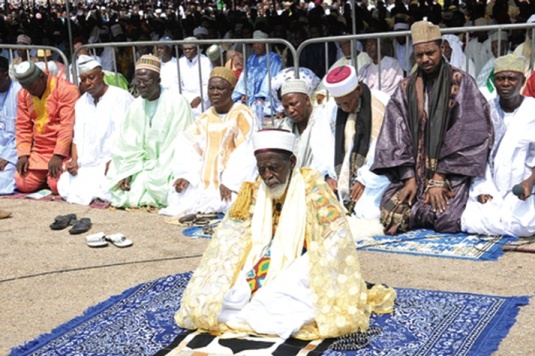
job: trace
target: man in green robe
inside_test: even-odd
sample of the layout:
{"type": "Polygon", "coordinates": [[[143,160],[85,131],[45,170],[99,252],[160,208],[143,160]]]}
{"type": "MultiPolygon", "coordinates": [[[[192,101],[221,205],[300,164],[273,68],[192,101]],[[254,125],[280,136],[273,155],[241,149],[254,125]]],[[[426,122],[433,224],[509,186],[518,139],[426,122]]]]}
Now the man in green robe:
{"type": "Polygon", "coordinates": [[[174,180],[171,162],[175,151],[175,140],[180,137],[179,133],[193,123],[194,117],[188,101],[176,91],[162,89],[160,85],[160,59],[152,55],[144,55],[137,61],[134,81],[140,95],[131,105],[121,126],[121,133],[112,150],[112,158],[109,175],[112,194],[112,205],[118,207],[136,207],[140,206],[165,207],[167,203],[167,194],[168,188],[174,180]]]}

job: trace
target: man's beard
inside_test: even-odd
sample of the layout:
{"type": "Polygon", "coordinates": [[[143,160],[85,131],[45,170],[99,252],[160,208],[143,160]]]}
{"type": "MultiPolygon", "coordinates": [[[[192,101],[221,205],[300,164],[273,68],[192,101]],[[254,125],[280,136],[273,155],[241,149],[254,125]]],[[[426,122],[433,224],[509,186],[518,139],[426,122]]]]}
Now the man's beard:
{"type": "Polygon", "coordinates": [[[268,196],[272,199],[277,200],[281,198],[284,194],[286,190],[290,179],[287,179],[286,182],[278,185],[274,188],[270,188],[266,185],[268,196]]]}

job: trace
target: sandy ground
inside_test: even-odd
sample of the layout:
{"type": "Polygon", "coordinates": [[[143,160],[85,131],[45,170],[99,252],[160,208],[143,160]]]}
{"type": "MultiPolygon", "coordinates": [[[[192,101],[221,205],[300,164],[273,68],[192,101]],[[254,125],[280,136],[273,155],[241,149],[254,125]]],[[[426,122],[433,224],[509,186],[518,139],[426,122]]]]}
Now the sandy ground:
{"type": "MultiPolygon", "coordinates": [[[[0,354],[7,354],[10,348],[30,340],[79,315],[87,308],[140,283],[171,274],[194,270],[209,240],[183,237],[179,227],[165,223],[165,218],[156,214],[115,210],[100,210],[58,202],[0,199],[0,209],[12,211],[14,217],[0,221],[1,250],[0,255],[0,354]],[[93,223],[90,233],[102,231],[107,234],[121,232],[134,241],[133,247],[122,249],[111,246],[99,249],[89,248],[85,242],[85,235],[69,235],[68,230],[53,231],[48,228],[55,216],[74,212],[80,217],[90,217],[93,223]]],[[[372,282],[381,282],[393,286],[510,296],[535,294],[534,254],[510,252],[495,262],[478,262],[441,258],[429,258],[387,253],[360,252],[363,277],[372,282]]],[[[533,333],[535,322],[535,301],[522,308],[515,324],[495,355],[535,355],[535,337],[533,333]]]]}

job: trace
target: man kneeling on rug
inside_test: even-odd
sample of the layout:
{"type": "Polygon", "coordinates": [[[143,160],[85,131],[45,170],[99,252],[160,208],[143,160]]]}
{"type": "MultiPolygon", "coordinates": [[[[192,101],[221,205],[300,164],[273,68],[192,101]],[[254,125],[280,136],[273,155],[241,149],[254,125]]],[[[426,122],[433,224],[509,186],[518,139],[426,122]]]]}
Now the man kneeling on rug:
{"type": "Polygon", "coordinates": [[[296,158],[293,153],[295,137],[292,133],[282,130],[262,130],[252,136],[260,179],[253,183],[244,183],[235,202],[216,231],[200,263],[184,293],[180,309],[174,317],[178,325],[188,329],[199,329],[217,334],[230,333],[234,336],[249,334],[276,335],[282,338],[293,337],[306,340],[339,336],[368,329],[370,313],[392,313],[396,292],[391,288],[376,284],[370,290],[361,276],[358,257],[346,217],[345,211],[319,173],[307,168],[296,168],[296,158]]]}

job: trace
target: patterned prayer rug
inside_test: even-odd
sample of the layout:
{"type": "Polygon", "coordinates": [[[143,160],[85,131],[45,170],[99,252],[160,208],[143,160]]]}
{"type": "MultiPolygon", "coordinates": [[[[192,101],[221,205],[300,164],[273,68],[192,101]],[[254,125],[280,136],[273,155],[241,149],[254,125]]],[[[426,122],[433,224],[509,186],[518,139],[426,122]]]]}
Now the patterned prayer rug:
{"type": "Polygon", "coordinates": [[[484,236],[472,234],[460,233],[456,234],[438,233],[432,230],[420,229],[393,236],[377,236],[358,241],[356,245],[358,250],[362,250],[401,253],[425,256],[444,257],[483,261],[496,260],[503,255],[502,246],[508,243],[519,240],[515,237],[511,236],[484,236]]]}
{"type": "MultiPolygon", "coordinates": [[[[369,345],[359,350],[352,349],[352,338],[318,341],[312,343],[291,339],[278,341],[279,345],[274,345],[271,340],[257,338],[254,353],[245,351],[252,344],[241,339],[216,339],[206,334],[193,336],[198,346],[213,343],[219,349],[241,350],[242,354],[258,354],[258,347],[275,348],[274,355],[290,355],[310,350],[312,355],[321,352],[325,355],[383,355],[387,354],[406,355],[489,355],[494,352],[515,321],[520,306],[528,304],[528,297],[505,297],[413,289],[396,288],[398,295],[393,315],[373,316],[370,323],[373,331],[369,333],[369,345]]],[[[12,350],[10,355],[154,355],[175,354],[171,351],[185,339],[186,331],[175,325],[173,317],[180,304],[180,299],[192,273],[172,275],[139,285],[87,310],[84,314],[46,334],[12,350]]],[[[190,347],[195,346],[186,341],[190,347]]]]}

